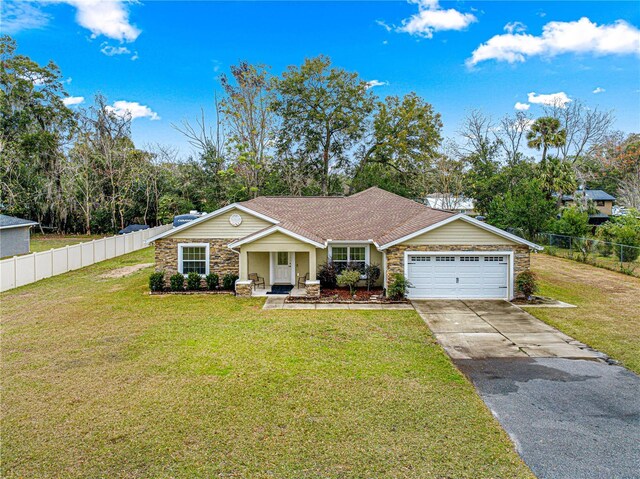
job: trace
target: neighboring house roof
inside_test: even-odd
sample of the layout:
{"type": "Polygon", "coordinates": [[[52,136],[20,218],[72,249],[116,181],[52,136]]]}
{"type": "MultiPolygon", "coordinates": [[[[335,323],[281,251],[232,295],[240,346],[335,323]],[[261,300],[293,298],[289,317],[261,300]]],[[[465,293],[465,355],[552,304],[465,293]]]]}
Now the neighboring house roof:
{"type": "Polygon", "coordinates": [[[614,201],[617,199],[615,197],[602,190],[578,190],[572,195],[563,195],[562,200],[565,201],[570,201],[574,200],[575,196],[579,196],[581,195],[592,201],[614,201]]]}
{"type": "Polygon", "coordinates": [[[394,243],[459,218],[517,242],[536,248],[539,247],[514,235],[459,214],[432,208],[373,186],[365,191],[349,196],[329,197],[277,197],[263,196],[247,201],[233,204],[149,239],[148,242],[170,235],[228,211],[236,208],[264,219],[273,224],[230,243],[229,247],[235,247],[278,231],[320,247],[325,247],[328,242],[372,242],[382,250],[394,243]]]}
{"type": "Polygon", "coordinates": [[[474,200],[469,198],[448,194],[436,193],[427,196],[426,199],[428,205],[432,208],[448,210],[474,210],[474,200]]]}
{"type": "Polygon", "coordinates": [[[23,219],[2,214],[0,214],[0,229],[5,229],[21,227],[28,227],[37,225],[39,223],[29,220],[23,219]]]}

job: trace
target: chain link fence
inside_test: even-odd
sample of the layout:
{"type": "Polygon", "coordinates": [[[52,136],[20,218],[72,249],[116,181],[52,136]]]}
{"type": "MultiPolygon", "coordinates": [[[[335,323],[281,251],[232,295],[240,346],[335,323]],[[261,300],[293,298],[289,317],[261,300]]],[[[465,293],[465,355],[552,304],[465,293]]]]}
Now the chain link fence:
{"type": "Polygon", "coordinates": [[[538,244],[545,246],[545,253],[570,259],[616,271],[620,271],[628,275],[640,276],[640,247],[626,245],[598,240],[593,238],[577,237],[546,233],[540,233],[535,240],[538,244]]]}

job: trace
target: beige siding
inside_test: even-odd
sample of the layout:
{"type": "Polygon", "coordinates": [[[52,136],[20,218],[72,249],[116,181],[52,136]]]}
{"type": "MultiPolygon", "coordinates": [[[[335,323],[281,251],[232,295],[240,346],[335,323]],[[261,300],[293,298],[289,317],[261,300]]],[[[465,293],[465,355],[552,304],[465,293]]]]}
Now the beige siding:
{"type": "Polygon", "coordinates": [[[269,253],[265,252],[253,252],[248,254],[248,273],[257,273],[261,277],[265,279],[266,287],[270,286],[270,258],[269,253]]]}
{"type": "Polygon", "coordinates": [[[239,210],[233,209],[223,214],[210,219],[169,236],[175,238],[230,238],[235,239],[244,237],[263,229],[273,224],[239,210]],[[242,218],[242,222],[239,226],[235,227],[230,224],[229,219],[232,214],[239,214],[242,218]]]}
{"type": "Polygon", "coordinates": [[[378,266],[380,269],[380,276],[375,285],[381,286],[383,282],[383,255],[381,251],[378,251],[374,245],[370,245],[370,264],[378,266]]]}
{"type": "Polygon", "coordinates": [[[241,246],[242,249],[246,251],[271,251],[275,252],[280,251],[309,251],[314,248],[312,245],[291,237],[280,232],[275,232],[264,237],[241,246]]]}
{"type": "Polygon", "coordinates": [[[328,248],[323,249],[317,248],[316,251],[316,258],[317,266],[319,266],[323,264],[327,261],[328,253],[328,248]]]}
{"type": "Polygon", "coordinates": [[[463,220],[456,220],[426,233],[403,242],[403,244],[410,245],[440,244],[447,245],[491,245],[498,244],[513,245],[517,243],[471,224],[463,220]]]}
{"type": "Polygon", "coordinates": [[[295,254],[295,265],[296,269],[295,273],[296,277],[296,283],[299,278],[303,278],[305,274],[309,272],[309,252],[299,252],[295,254]]]}

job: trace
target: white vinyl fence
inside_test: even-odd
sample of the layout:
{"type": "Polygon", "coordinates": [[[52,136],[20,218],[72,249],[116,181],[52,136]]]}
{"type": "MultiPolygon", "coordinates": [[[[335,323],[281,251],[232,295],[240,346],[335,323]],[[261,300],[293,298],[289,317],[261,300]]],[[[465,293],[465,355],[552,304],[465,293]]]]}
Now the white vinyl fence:
{"type": "Polygon", "coordinates": [[[84,267],[147,247],[145,240],[172,228],[171,224],[148,229],[77,244],[42,252],[37,252],[26,255],[0,260],[0,292],[6,291],[21,286],[46,278],[84,267]]]}

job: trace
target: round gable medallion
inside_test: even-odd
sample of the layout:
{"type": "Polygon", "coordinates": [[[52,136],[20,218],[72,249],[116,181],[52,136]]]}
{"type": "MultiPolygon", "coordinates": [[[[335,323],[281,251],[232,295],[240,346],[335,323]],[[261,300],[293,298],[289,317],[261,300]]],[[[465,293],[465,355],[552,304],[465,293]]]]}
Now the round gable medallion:
{"type": "Polygon", "coordinates": [[[235,227],[239,226],[242,222],[242,217],[238,214],[232,214],[229,219],[230,224],[235,227]]]}

